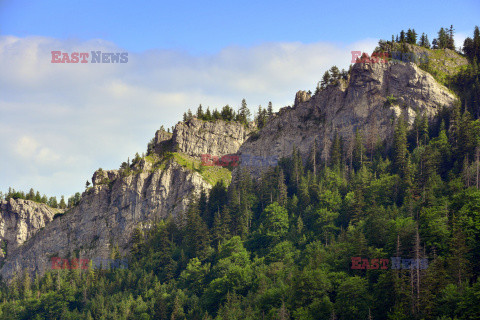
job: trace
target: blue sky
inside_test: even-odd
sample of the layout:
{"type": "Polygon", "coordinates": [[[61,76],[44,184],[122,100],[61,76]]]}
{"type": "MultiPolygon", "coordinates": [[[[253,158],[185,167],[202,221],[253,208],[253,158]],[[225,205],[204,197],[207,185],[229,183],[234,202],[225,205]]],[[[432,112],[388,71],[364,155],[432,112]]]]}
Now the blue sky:
{"type": "Polygon", "coordinates": [[[296,90],[313,90],[324,72],[334,64],[344,69],[349,66],[352,50],[372,51],[379,38],[388,39],[402,29],[414,28],[419,33],[426,32],[431,42],[440,27],[455,26],[457,48],[466,36],[471,36],[475,25],[480,25],[480,1],[413,1],[365,3],[358,1],[330,2],[310,1],[245,1],[241,2],[185,1],[169,2],[83,1],[79,2],[0,0],[0,137],[0,192],[10,187],[26,190],[32,187],[48,195],[69,195],[84,189],[85,182],[97,168],[116,169],[126,158],[145,151],[147,143],[161,125],[172,127],[188,107],[194,109],[200,104],[221,108],[225,103],[237,108],[244,97],[252,110],[272,100],[275,110],[292,103],[296,90]],[[67,52],[100,50],[104,52],[129,52],[129,63],[107,65],[50,63],[52,50],[67,52]]]}
{"type": "Polygon", "coordinates": [[[298,41],[305,43],[324,41],[339,43],[350,43],[366,38],[383,38],[413,26],[417,31],[426,32],[432,36],[440,27],[453,25],[459,31],[470,31],[475,23],[480,21],[480,1],[420,1],[372,2],[363,4],[359,1],[171,1],[83,1],[73,4],[63,1],[38,1],[6,0],[0,7],[1,34],[18,36],[39,35],[61,39],[76,38],[84,40],[98,38],[114,42],[120,47],[133,51],[142,51],[150,49],[166,49],[185,50],[192,53],[213,53],[227,46],[252,46],[267,42],[291,42],[298,41]]]}

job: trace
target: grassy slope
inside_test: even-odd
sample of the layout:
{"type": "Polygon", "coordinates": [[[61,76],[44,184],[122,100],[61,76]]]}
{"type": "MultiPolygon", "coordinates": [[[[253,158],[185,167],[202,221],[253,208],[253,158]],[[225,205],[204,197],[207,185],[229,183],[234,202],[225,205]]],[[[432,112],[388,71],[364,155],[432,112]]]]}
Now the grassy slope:
{"type": "Polygon", "coordinates": [[[225,167],[215,166],[202,166],[201,160],[187,155],[182,153],[176,152],[166,152],[160,160],[156,155],[149,155],[144,158],[155,165],[153,170],[163,170],[170,159],[172,159],[183,167],[193,172],[197,172],[202,176],[205,181],[212,185],[214,185],[221,180],[223,180],[225,185],[229,185],[231,181],[231,171],[225,167]]]}
{"type": "Polygon", "coordinates": [[[468,63],[467,59],[460,54],[450,49],[430,49],[414,45],[406,44],[404,48],[400,43],[389,44],[384,44],[380,47],[377,47],[375,51],[379,51],[406,52],[404,51],[412,52],[419,57],[425,53],[428,57],[428,63],[419,64],[419,67],[428,72],[440,83],[448,88],[449,82],[449,78],[459,73],[462,69],[467,67],[468,63]]]}

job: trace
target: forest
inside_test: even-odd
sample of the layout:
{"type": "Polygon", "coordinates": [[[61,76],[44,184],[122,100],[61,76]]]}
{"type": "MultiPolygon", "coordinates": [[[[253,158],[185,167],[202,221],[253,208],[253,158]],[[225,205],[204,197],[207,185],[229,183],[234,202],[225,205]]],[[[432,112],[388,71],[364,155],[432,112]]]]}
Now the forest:
{"type": "MultiPolygon", "coordinates": [[[[453,109],[443,108],[433,120],[419,114],[410,129],[400,118],[395,124],[392,141],[382,141],[368,132],[357,131],[351,144],[336,134],[326,160],[320,160],[320,148],[315,143],[306,160],[294,149],[290,157],[281,159],[257,180],[241,169],[230,185],[218,183],[208,192],[202,191],[178,222],[172,217],[155,223],[151,229],[135,229],[127,269],[70,269],[52,270],[41,276],[32,276],[27,272],[17,274],[9,286],[3,283],[0,289],[0,319],[196,319],[200,320],[255,319],[353,319],[480,319],[480,94],[478,62],[480,55],[480,34],[476,26],[473,38],[466,38],[463,49],[470,64],[457,75],[449,79],[448,86],[460,99],[453,109]],[[377,263],[382,259],[390,259],[386,269],[377,263]]],[[[435,46],[450,46],[448,32],[442,28],[435,46]]],[[[117,247],[111,251],[111,259],[122,258],[117,247]]],[[[404,33],[394,42],[409,38],[404,33]]],[[[242,112],[239,121],[246,121],[242,112]]],[[[226,110],[225,116],[234,116],[226,110]]]]}

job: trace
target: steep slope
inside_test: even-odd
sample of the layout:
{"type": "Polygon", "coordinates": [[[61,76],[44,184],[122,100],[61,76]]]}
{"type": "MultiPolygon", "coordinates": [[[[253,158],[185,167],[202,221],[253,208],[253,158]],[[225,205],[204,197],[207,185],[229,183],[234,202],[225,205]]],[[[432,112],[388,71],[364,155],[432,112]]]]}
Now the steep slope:
{"type": "Polygon", "coordinates": [[[0,235],[1,241],[0,259],[3,259],[9,252],[14,250],[20,246],[28,239],[34,235],[47,224],[53,220],[55,214],[60,214],[64,211],[60,209],[54,209],[42,203],[38,203],[33,201],[20,199],[10,199],[7,201],[0,201],[0,235]]]}
{"type": "MultiPolygon", "coordinates": [[[[0,273],[5,278],[9,279],[17,272],[27,270],[41,274],[50,267],[50,258],[54,256],[66,258],[72,255],[83,258],[108,257],[114,245],[118,245],[121,254],[127,254],[129,247],[129,242],[135,227],[148,228],[152,221],[165,218],[170,214],[179,220],[192,196],[198,195],[202,189],[208,190],[219,177],[213,176],[229,170],[222,168],[208,168],[200,171],[199,157],[191,157],[205,152],[222,153],[235,153],[246,137],[246,132],[243,126],[237,123],[227,123],[220,121],[206,123],[199,120],[193,120],[186,123],[178,123],[173,135],[159,129],[149,147],[149,155],[136,161],[131,167],[114,170],[97,170],[92,178],[93,186],[84,193],[78,206],[48,224],[41,224],[46,227],[21,237],[23,245],[10,247],[0,273]]],[[[5,215],[4,221],[21,213],[20,208],[17,212],[10,212],[5,215]]],[[[19,233],[22,229],[9,223],[7,227],[19,233]]],[[[15,232],[8,233],[8,237],[2,236],[2,240],[10,241],[15,232]]]]}
{"type": "Polygon", "coordinates": [[[16,272],[23,270],[43,272],[48,268],[52,255],[66,258],[72,255],[88,258],[108,257],[114,245],[118,245],[121,253],[127,253],[133,230],[138,226],[147,229],[153,220],[165,218],[169,215],[180,218],[191,197],[198,194],[201,189],[209,189],[219,179],[229,180],[230,172],[224,168],[201,167],[200,154],[207,153],[218,156],[237,153],[259,156],[289,156],[294,146],[298,147],[304,158],[308,155],[315,140],[323,157],[327,157],[335,131],[345,138],[347,150],[351,148],[356,130],[361,130],[365,138],[374,142],[390,138],[396,119],[403,116],[410,125],[418,112],[433,117],[442,106],[450,107],[455,103],[456,97],[413,63],[394,62],[386,64],[357,64],[352,68],[348,80],[329,86],[312,97],[306,92],[297,93],[294,106],[281,109],[260,131],[250,136],[250,130],[238,123],[221,121],[209,122],[195,119],[177,124],[172,134],[159,130],[148,147],[147,157],[136,159],[130,168],[125,164],[120,170],[98,171],[93,176],[93,187],[85,192],[79,205],[35,233],[28,234],[17,247],[9,249],[0,274],[8,279],[16,272]]]}
{"type": "Polygon", "coordinates": [[[315,139],[324,159],[328,155],[335,131],[345,139],[347,150],[352,148],[354,135],[358,128],[364,137],[374,143],[387,139],[391,136],[396,119],[402,117],[411,125],[417,113],[426,115],[431,118],[443,107],[452,107],[457,98],[448,89],[441,85],[428,73],[422,70],[413,63],[390,62],[388,63],[359,63],[354,65],[347,81],[342,80],[338,85],[331,85],[312,96],[302,91],[297,93],[294,107],[285,107],[257,133],[251,136],[239,149],[240,154],[251,154],[264,157],[269,156],[290,156],[295,145],[305,158],[309,155],[315,139]]]}
{"type": "Polygon", "coordinates": [[[178,151],[194,157],[200,157],[201,154],[211,154],[216,156],[236,153],[247,137],[250,132],[250,130],[235,122],[227,122],[222,120],[218,120],[214,122],[210,122],[194,119],[183,123],[178,123],[173,134],[172,140],[172,144],[176,146],[178,151]]]}

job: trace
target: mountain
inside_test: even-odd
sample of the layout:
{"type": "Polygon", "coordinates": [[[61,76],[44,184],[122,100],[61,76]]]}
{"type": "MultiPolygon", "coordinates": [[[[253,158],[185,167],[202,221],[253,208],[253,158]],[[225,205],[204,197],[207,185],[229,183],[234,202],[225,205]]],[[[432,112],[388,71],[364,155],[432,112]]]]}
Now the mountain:
{"type": "Polygon", "coordinates": [[[241,124],[223,121],[209,122],[191,120],[185,123],[178,123],[172,135],[160,129],[156,133],[149,154],[143,158],[135,160],[130,168],[117,170],[97,170],[92,177],[93,186],[83,193],[81,202],[70,210],[53,218],[56,211],[43,204],[17,199],[1,204],[1,221],[3,226],[2,241],[6,246],[7,256],[2,262],[1,276],[8,279],[16,272],[28,270],[42,274],[51,267],[50,257],[66,257],[73,253],[82,258],[108,257],[113,247],[117,245],[121,254],[127,254],[132,233],[135,227],[148,228],[153,221],[166,218],[171,215],[179,219],[193,196],[197,196],[202,189],[209,190],[218,180],[230,181],[232,174],[224,167],[208,167],[201,170],[199,155],[203,153],[222,154],[236,153],[250,131],[241,124]]]}
{"type": "MultiPolygon", "coordinates": [[[[444,107],[451,108],[457,99],[453,93],[434,79],[432,75],[422,70],[414,63],[393,62],[389,63],[358,63],[353,66],[348,79],[339,81],[338,85],[332,85],[312,96],[304,91],[297,92],[294,106],[282,108],[259,132],[249,138],[240,148],[239,153],[250,154],[258,156],[274,156],[283,157],[290,156],[294,147],[298,148],[305,159],[311,153],[315,139],[322,152],[322,158],[328,157],[335,133],[342,137],[347,144],[347,149],[353,148],[354,137],[357,130],[370,140],[369,145],[390,140],[396,120],[401,116],[411,127],[417,115],[426,115],[431,119],[444,107]]],[[[252,172],[258,171],[255,167],[252,172]]]]}
{"type": "MultiPolygon", "coordinates": [[[[315,140],[324,160],[328,156],[335,133],[343,137],[348,149],[352,148],[355,134],[358,130],[374,143],[390,142],[396,119],[403,117],[410,126],[418,114],[433,118],[443,107],[451,108],[457,99],[453,93],[413,63],[391,62],[387,63],[358,63],[353,66],[346,79],[339,79],[314,95],[300,90],[296,95],[294,106],[282,108],[259,130],[234,122],[192,119],[178,123],[171,134],[162,130],[157,131],[149,146],[145,157],[138,157],[118,170],[97,170],[92,177],[93,186],[85,191],[79,204],[62,214],[49,209],[44,205],[18,200],[11,200],[1,206],[2,231],[1,238],[6,249],[6,257],[2,258],[1,275],[8,280],[24,270],[41,274],[50,269],[50,258],[75,256],[81,258],[108,257],[117,247],[121,255],[126,255],[130,249],[130,241],[135,229],[149,229],[154,222],[171,216],[180,223],[189,202],[203,190],[208,190],[220,180],[228,184],[231,179],[231,173],[227,168],[201,166],[200,155],[205,154],[220,156],[230,154],[285,157],[291,155],[294,147],[298,148],[304,159],[308,158],[315,140]]],[[[266,167],[246,166],[241,163],[240,167],[248,169],[257,176],[266,167]]]]}

